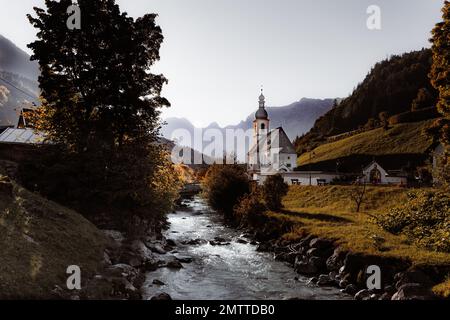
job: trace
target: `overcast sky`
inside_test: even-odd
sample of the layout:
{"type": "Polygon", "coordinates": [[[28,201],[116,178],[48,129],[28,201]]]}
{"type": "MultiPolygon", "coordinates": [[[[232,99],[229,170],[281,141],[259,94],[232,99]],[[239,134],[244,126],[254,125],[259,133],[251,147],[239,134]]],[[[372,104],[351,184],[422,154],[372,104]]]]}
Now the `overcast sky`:
{"type": "MultiPolygon", "coordinates": [[[[373,64],[391,54],[397,54],[430,46],[428,42],[433,25],[441,19],[441,10],[444,0],[117,0],[122,9],[135,18],[151,11],[159,14],[158,21],[163,30],[165,41],[161,51],[161,60],[153,71],[163,73],[170,81],[163,94],[171,101],[172,107],[163,113],[164,117],[186,117],[198,126],[204,126],[214,121],[222,125],[237,123],[256,109],[260,86],[263,85],[268,105],[273,106],[287,105],[304,97],[317,98],[346,97],[368,72],[373,64]],[[369,15],[365,12],[370,5],[378,5],[381,9],[381,30],[369,30],[365,24],[369,15]]],[[[35,32],[26,19],[25,14],[31,12],[33,6],[42,6],[44,0],[0,0],[0,33],[13,41],[21,48],[29,52],[25,45],[34,40],[35,32]]]]}

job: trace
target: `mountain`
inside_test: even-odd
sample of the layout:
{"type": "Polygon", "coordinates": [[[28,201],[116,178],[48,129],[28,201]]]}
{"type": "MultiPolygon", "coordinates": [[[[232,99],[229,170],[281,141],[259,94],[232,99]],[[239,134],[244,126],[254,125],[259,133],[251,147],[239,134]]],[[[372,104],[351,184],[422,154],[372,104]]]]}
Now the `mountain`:
{"type": "MultiPolygon", "coordinates": [[[[334,99],[323,99],[325,100],[304,98],[299,101],[283,107],[266,107],[270,118],[270,124],[271,128],[282,126],[291,140],[309,131],[312,127],[316,119],[324,114],[331,109],[334,99]]],[[[161,129],[162,135],[170,140],[174,131],[178,129],[184,129],[193,135],[195,129],[204,129],[202,130],[214,128],[222,130],[231,129],[240,129],[247,130],[252,128],[252,123],[254,119],[254,111],[245,120],[236,125],[232,125],[221,128],[218,124],[214,122],[205,128],[197,128],[188,120],[184,118],[169,118],[165,120],[166,124],[161,129]]],[[[255,106],[255,111],[257,110],[258,106],[255,106]]]]}
{"type": "Polygon", "coordinates": [[[1,35],[0,36],[0,70],[12,73],[29,79],[35,81],[37,81],[39,74],[39,67],[37,61],[30,61],[30,56],[22,50],[17,47],[14,43],[1,35]]]}
{"type": "Polygon", "coordinates": [[[400,55],[396,55],[375,65],[363,81],[357,86],[352,94],[338,105],[317,120],[311,130],[304,136],[296,140],[297,153],[301,153],[326,142],[329,137],[356,130],[361,131],[373,129],[381,125],[382,118],[391,117],[398,124],[400,119],[408,119],[408,121],[421,121],[436,117],[435,106],[437,98],[437,91],[431,86],[428,74],[431,68],[432,58],[431,50],[424,49],[400,55]],[[384,112],[384,116],[379,115],[384,112]]]}
{"type": "Polygon", "coordinates": [[[37,80],[38,80],[39,70],[37,63],[30,61],[30,56],[13,44],[11,41],[0,35],[0,127],[15,125],[18,119],[20,111],[24,106],[29,106],[33,103],[37,104],[39,92],[37,80]]]}
{"type": "MultiPolygon", "coordinates": [[[[323,115],[332,108],[334,99],[323,99],[325,100],[304,98],[299,101],[283,107],[265,107],[269,115],[271,129],[282,126],[291,140],[307,132],[311,129],[316,119],[323,115]]],[[[226,130],[242,130],[246,131],[252,128],[252,124],[254,119],[254,111],[247,118],[236,125],[220,127],[215,121],[205,128],[197,128],[188,120],[184,118],[167,118],[161,129],[161,133],[165,138],[175,140],[182,145],[192,146],[198,150],[202,148],[204,153],[208,155],[216,158],[221,156],[217,154],[212,154],[205,149],[212,142],[203,141],[201,146],[192,141],[194,136],[199,136],[204,133],[206,129],[219,129],[225,138],[226,130]],[[190,135],[191,141],[185,142],[181,137],[184,133],[190,135]]],[[[234,152],[237,156],[239,161],[244,161],[246,152],[248,151],[249,145],[247,141],[245,146],[237,147],[238,150],[227,150],[227,154],[234,152]]],[[[256,111],[259,106],[255,106],[256,111]]]]}

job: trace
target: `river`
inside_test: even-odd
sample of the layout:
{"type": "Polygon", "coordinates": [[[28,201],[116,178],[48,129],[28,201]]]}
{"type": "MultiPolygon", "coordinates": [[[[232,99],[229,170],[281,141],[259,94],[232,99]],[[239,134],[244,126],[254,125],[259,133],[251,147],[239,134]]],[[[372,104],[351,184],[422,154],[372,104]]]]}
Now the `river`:
{"type": "Polygon", "coordinates": [[[144,300],[162,292],[168,293],[174,300],[232,300],[305,299],[309,300],[330,299],[349,299],[347,295],[340,293],[338,289],[321,287],[307,284],[308,279],[296,273],[291,266],[274,259],[272,254],[256,251],[257,246],[249,243],[241,243],[242,236],[239,230],[235,230],[224,225],[220,216],[208,208],[199,197],[187,202],[187,210],[178,211],[169,215],[170,228],[165,231],[165,238],[174,240],[178,245],[175,252],[169,253],[180,257],[192,257],[192,262],[183,264],[184,268],[178,270],[166,268],[161,268],[156,271],[148,273],[144,287],[144,300]],[[195,245],[185,245],[179,244],[194,239],[212,240],[217,237],[229,239],[230,245],[214,246],[208,242],[195,245]],[[164,285],[152,284],[155,279],[162,281],[164,285]]]}

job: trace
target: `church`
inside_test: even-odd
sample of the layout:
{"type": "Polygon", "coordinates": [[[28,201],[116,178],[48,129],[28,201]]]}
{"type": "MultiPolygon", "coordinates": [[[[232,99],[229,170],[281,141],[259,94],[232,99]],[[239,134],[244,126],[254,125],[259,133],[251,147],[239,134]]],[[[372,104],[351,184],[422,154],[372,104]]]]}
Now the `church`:
{"type": "Polygon", "coordinates": [[[255,115],[255,119],[253,122],[253,135],[252,144],[247,159],[249,173],[253,178],[253,180],[260,180],[261,175],[265,176],[270,175],[292,172],[297,165],[297,155],[294,146],[285,132],[282,127],[271,129],[269,116],[265,106],[265,98],[261,89],[261,94],[259,98],[259,107],[255,115]]]}

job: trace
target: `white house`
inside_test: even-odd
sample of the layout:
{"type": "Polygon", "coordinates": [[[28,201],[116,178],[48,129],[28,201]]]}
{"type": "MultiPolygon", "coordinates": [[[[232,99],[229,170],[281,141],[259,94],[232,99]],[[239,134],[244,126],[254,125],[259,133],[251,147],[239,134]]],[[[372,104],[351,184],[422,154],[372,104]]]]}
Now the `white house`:
{"type": "Polygon", "coordinates": [[[362,176],[359,180],[361,182],[376,185],[407,185],[407,174],[401,170],[385,170],[377,161],[373,161],[363,169],[362,176]]]}

